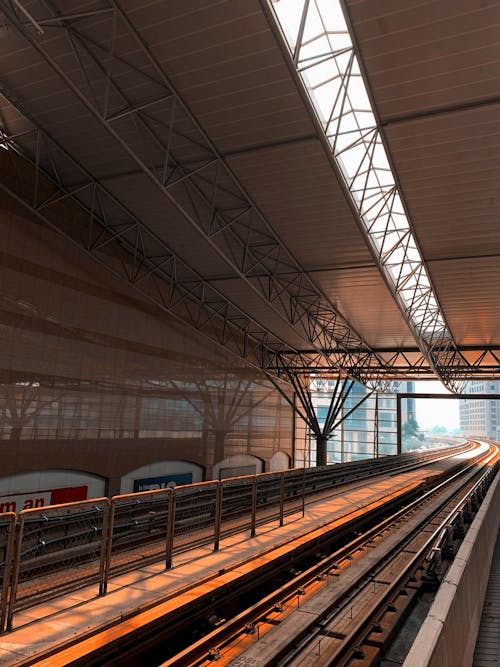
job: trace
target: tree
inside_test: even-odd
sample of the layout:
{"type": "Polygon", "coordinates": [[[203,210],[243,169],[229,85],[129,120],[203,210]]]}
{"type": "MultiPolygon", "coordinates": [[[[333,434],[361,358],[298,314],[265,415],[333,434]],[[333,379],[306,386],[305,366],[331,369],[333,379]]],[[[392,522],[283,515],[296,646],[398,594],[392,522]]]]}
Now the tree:
{"type": "Polygon", "coordinates": [[[408,437],[414,436],[417,437],[420,435],[420,429],[418,424],[415,418],[411,417],[402,425],[402,430],[403,436],[408,437]]]}

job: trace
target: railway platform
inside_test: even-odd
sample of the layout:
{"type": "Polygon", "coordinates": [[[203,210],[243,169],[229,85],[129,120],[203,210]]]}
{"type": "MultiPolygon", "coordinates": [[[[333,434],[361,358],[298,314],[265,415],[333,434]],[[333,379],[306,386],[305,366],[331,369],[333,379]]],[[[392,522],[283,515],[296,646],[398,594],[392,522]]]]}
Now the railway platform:
{"type": "MultiPolygon", "coordinates": [[[[441,472],[443,465],[436,462],[420,470],[414,470],[380,479],[361,482],[342,488],[332,497],[306,506],[304,518],[299,512],[281,528],[276,521],[263,526],[251,540],[247,531],[222,540],[219,551],[214,551],[208,546],[196,548],[177,555],[172,569],[165,571],[164,563],[151,564],[112,578],[105,597],[96,597],[95,586],[90,586],[18,612],[14,630],[0,638],[0,665],[28,665],[66,646],[75,645],[103,630],[113,627],[123,630],[127,621],[131,627],[137,624],[142,614],[147,614],[150,621],[152,616],[165,615],[172,606],[181,604],[183,598],[204,592],[216,583],[221,571],[232,573],[259,555],[263,558],[276,554],[278,550],[288,548],[292,542],[310,537],[314,531],[331,529],[332,523],[366,510],[370,505],[383,502],[390,496],[416,485],[441,472]]],[[[50,657],[45,664],[56,665],[55,659],[50,657]]]]}
{"type": "Polygon", "coordinates": [[[148,564],[111,578],[106,596],[97,597],[94,585],[89,586],[21,610],[16,614],[14,630],[0,637],[0,665],[20,667],[36,664],[43,667],[72,664],[85,664],[85,651],[91,651],[100,642],[114,642],[127,633],[139,632],[142,628],[161,621],[193,599],[210,600],[210,593],[225,583],[251,573],[257,562],[272,565],[273,559],[284,558],[302,543],[313,541],[353,518],[360,516],[404,492],[427,484],[450,464],[444,460],[431,462],[424,467],[355,482],[334,490],[331,496],[306,505],[303,516],[301,511],[290,517],[284,526],[275,521],[260,527],[258,533],[252,538],[248,530],[223,539],[217,552],[209,546],[197,547],[176,555],[172,568],[166,571],[164,562],[148,564]]]}

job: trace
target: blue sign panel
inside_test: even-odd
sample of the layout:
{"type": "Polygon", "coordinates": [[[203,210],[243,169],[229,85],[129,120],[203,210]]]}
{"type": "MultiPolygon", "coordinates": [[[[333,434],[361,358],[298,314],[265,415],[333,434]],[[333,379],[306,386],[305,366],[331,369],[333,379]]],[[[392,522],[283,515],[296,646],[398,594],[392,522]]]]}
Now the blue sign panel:
{"type": "Polygon", "coordinates": [[[192,473],[179,473],[177,474],[171,474],[163,476],[134,480],[134,484],[133,491],[136,492],[149,491],[168,488],[192,483],[192,473]]]}

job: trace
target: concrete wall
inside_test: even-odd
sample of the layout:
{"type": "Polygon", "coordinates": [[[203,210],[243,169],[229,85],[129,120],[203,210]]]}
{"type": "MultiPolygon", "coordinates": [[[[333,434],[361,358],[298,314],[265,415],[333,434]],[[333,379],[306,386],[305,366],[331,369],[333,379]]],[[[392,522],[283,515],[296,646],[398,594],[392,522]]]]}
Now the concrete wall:
{"type": "Polygon", "coordinates": [[[471,665],[486,591],[493,552],[497,538],[500,521],[500,472],[496,476],[446,576],[441,585],[428,615],[422,626],[402,667],[467,667],[471,665]]]}

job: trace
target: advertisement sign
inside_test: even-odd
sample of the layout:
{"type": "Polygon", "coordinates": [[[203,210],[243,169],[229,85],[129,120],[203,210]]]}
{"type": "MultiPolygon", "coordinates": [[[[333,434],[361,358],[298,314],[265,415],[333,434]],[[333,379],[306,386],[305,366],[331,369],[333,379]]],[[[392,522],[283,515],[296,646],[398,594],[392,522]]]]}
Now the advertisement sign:
{"type": "Polygon", "coordinates": [[[192,473],[178,473],[176,474],[171,474],[163,476],[147,478],[136,480],[134,480],[134,484],[133,491],[136,492],[149,491],[168,488],[192,483],[192,473]]]}
{"type": "Polygon", "coordinates": [[[0,513],[7,512],[19,512],[25,509],[37,508],[52,505],[78,501],[87,499],[88,486],[79,486],[31,492],[19,494],[13,494],[5,496],[0,496],[0,513]]]}

